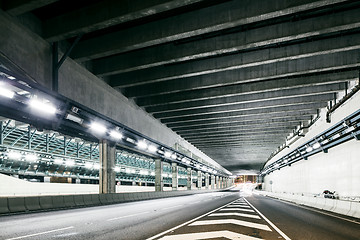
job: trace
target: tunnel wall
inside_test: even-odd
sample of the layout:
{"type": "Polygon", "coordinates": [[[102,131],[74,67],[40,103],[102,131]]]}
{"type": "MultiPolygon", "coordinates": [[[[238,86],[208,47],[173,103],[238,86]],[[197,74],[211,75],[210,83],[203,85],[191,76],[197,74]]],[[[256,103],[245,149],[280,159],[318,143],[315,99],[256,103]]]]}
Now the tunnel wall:
{"type": "MultiPolygon", "coordinates": [[[[325,190],[336,191],[340,197],[355,197],[360,196],[360,177],[359,179],[360,165],[359,157],[360,149],[360,141],[354,139],[329,149],[328,153],[321,152],[311,156],[306,161],[302,160],[291,165],[291,167],[285,167],[275,171],[264,177],[263,190],[276,193],[287,193],[304,194],[304,196],[310,196],[314,194],[320,194],[325,190]]],[[[284,150],[266,164],[274,162],[306,142],[318,134],[322,132],[360,108],[360,94],[358,91],[353,97],[346,102],[331,115],[331,123],[326,123],[326,111],[322,111],[320,119],[311,127],[305,137],[292,144],[289,148],[284,150]]]]}

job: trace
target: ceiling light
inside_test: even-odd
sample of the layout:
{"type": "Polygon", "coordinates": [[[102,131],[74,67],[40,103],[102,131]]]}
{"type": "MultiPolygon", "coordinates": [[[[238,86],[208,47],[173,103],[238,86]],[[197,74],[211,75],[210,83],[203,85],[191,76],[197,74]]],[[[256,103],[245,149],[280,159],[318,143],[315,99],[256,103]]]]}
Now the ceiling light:
{"type": "Polygon", "coordinates": [[[95,170],[99,170],[100,169],[100,165],[98,164],[94,164],[93,167],[95,170]]]}
{"type": "Polygon", "coordinates": [[[139,175],[147,175],[148,173],[148,171],[142,170],[141,169],[139,173],[141,174],[139,175]]]}
{"type": "Polygon", "coordinates": [[[122,138],[123,136],[121,133],[115,130],[112,130],[110,133],[110,137],[111,137],[118,140],[122,138]]]}
{"type": "Polygon", "coordinates": [[[172,154],[170,153],[172,152],[165,152],[164,155],[166,158],[170,158],[172,154]]]}
{"type": "Polygon", "coordinates": [[[12,76],[8,76],[7,78],[11,80],[15,80],[16,78],[12,76]]]}
{"type": "Polygon", "coordinates": [[[8,158],[10,159],[17,160],[21,159],[22,156],[20,152],[15,152],[13,151],[8,153],[8,158]]]}
{"type": "Polygon", "coordinates": [[[135,140],[128,137],[127,136],[126,141],[134,144],[137,142],[135,140]]]}
{"type": "Polygon", "coordinates": [[[96,122],[92,122],[90,125],[90,129],[94,132],[99,134],[103,134],[107,131],[106,127],[102,124],[96,122]]]}
{"type": "Polygon", "coordinates": [[[27,154],[26,156],[25,154],[25,159],[28,161],[32,162],[37,160],[38,158],[36,155],[32,154],[27,154]]]}
{"type": "Polygon", "coordinates": [[[54,161],[54,163],[59,165],[63,164],[63,159],[59,158],[55,158],[54,161]]]}
{"type": "Polygon", "coordinates": [[[171,158],[175,160],[177,157],[175,153],[171,155],[171,158]]]}
{"type": "Polygon", "coordinates": [[[65,119],[75,122],[79,124],[82,124],[83,123],[83,119],[79,117],[72,114],[67,114],[65,118],[65,119]]]}
{"type": "Polygon", "coordinates": [[[183,157],[181,161],[184,163],[188,162],[187,161],[185,157],[184,158],[183,157]]]}
{"type": "Polygon", "coordinates": [[[148,146],[145,141],[139,141],[138,143],[137,141],[137,146],[141,149],[146,149],[148,146]]]}
{"type": "Polygon", "coordinates": [[[85,167],[89,169],[93,168],[93,164],[90,162],[86,162],[85,165],[85,167]]]}
{"type": "Polygon", "coordinates": [[[155,176],[155,172],[151,172],[151,176],[155,176]]]}
{"type": "Polygon", "coordinates": [[[125,170],[126,173],[131,173],[131,169],[127,168],[125,170]]]}
{"type": "Polygon", "coordinates": [[[66,160],[66,165],[69,166],[74,166],[75,165],[75,161],[70,159],[66,160]]]}
{"type": "Polygon", "coordinates": [[[54,114],[56,113],[56,109],[52,104],[48,102],[42,101],[36,98],[32,98],[29,103],[30,107],[35,110],[41,112],[49,114],[54,114]]]}
{"type": "Polygon", "coordinates": [[[0,96],[1,96],[12,99],[13,98],[15,93],[12,91],[6,88],[4,84],[2,83],[0,83],[0,96]]]}
{"type": "Polygon", "coordinates": [[[152,152],[153,153],[157,151],[157,148],[153,145],[149,145],[148,148],[149,152],[152,152]]]}
{"type": "Polygon", "coordinates": [[[313,149],[317,149],[321,147],[320,143],[318,142],[317,142],[313,145],[313,149]]]}
{"type": "Polygon", "coordinates": [[[115,167],[115,169],[113,169],[117,172],[120,172],[120,167],[115,167]]]}
{"type": "Polygon", "coordinates": [[[310,146],[309,146],[306,148],[306,152],[310,152],[314,149],[310,146]]]}

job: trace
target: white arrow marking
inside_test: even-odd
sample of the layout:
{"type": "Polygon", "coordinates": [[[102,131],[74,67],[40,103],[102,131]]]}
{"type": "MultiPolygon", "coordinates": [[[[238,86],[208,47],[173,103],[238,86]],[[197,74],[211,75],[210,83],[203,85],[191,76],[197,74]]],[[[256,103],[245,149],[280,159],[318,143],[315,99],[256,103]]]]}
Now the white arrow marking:
{"type": "Polygon", "coordinates": [[[207,232],[197,233],[183,234],[167,236],[160,238],[162,240],[199,240],[203,239],[222,238],[226,238],[232,240],[259,240],[259,238],[252,237],[245,235],[228,231],[215,231],[213,232],[207,232]]]}
{"type": "Polygon", "coordinates": [[[224,209],[220,209],[220,211],[239,211],[250,212],[254,212],[254,210],[241,208],[222,208],[224,209]]]}
{"type": "Polygon", "coordinates": [[[232,213],[214,213],[207,216],[211,216],[209,217],[214,216],[236,216],[245,217],[257,219],[260,219],[260,217],[256,215],[249,214],[239,213],[234,212],[232,213]]]}
{"type": "Polygon", "coordinates": [[[225,219],[223,220],[209,220],[197,221],[190,224],[189,226],[194,226],[209,225],[228,224],[233,224],[248,227],[255,228],[268,231],[272,231],[267,225],[254,223],[250,222],[233,219],[225,219]]]}

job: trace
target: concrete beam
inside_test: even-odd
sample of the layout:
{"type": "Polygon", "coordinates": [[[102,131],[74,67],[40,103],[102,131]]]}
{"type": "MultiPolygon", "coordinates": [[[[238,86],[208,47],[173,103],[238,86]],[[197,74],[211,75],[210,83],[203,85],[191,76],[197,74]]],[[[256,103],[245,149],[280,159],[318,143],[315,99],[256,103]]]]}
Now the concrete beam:
{"type": "Polygon", "coordinates": [[[195,136],[187,136],[184,138],[191,142],[195,142],[205,140],[207,141],[212,140],[222,140],[220,139],[229,140],[237,140],[239,136],[240,137],[247,136],[265,135],[269,134],[273,136],[280,135],[280,136],[285,135],[285,136],[292,132],[291,129],[268,129],[270,130],[265,129],[263,130],[259,129],[255,129],[253,130],[249,130],[242,132],[239,133],[238,131],[232,132],[218,132],[195,136]]]}
{"type": "Polygon", "coordinates": [[[282,99],[289,97],[302,96],[311,96],[315,94],[322,93],[333,93],[337,92],[346,88],[346,83],[334,83],[332,84],[311,86],[271,91],[259,93],[239,95],[235,96],[224,97],[220,97],[212,99],[201,100],[197,100],[189,102],[173,103],[154,106],[145,107],[146,111],[150,113],[160,113],[176,111],[181,110],[186,110],[197,109],[205,107],[211,107],[226,106],[241,103],[254,102],[267,100],[282,99]]]}
{"type": "Polygon", "coordinates": [[[259,0],[234,0],[222,4],[194,11],[157,21],[152,22],[120,31],[114,32],[94,38],[82,41],[76,49],[74,49],[73,57],[81,61],[90,59],[103,57],[123,52],[165,43],[173,41],[196,36],[235,27],[290,15],[304,11],[323,7],[338,3],[344,2],[344,0],[321,0],[317,1],[305,0],[300,0],[295,2],[290,5],[284,1],[278,0],[274,0],[270,3],[259,0]],[[106,42],[110,44],[102,44],[106,42]]]}
{"type": "MultiPolygon", "coordinates": [[[[347,51],[360,49],[360,34],[345,36],[340,37],[308,42],[300,44],[296,44],[282,47],[262,49],[255,51],[234,54],[195,61],[187,62],[180,64],[176,64],[131,72],[118,75],[122,82],[128,79],[135,80],[144,84],[167,81],[175,79],[194,77],[208,74],[212,74],[227,71],[244,69],[261,65],[275,63],[279,65],[280,63],[300,59],[307,59],[310,57],[320,56],[347,51]]],[[[115,81],[111,80],[111,85],[116,86],[115,81]]]]}
{"type": "Polygon", "coordinates": [[[226,113],[236,111],[238,112],[242,110],[246,111],[247,110],[264,109],[272,107],[278,107],[292,105],[298,105],[307,103],[311,103],[326,102],[334,99],[334,93],[327,93],[325,94],[319,94],[311,96],[292,97],[283,99],[269,100],[255,102],[243,103],[236,104],[224,106],[214,107],[209,107],[187,110],[182,110],[163,113],[159,113],[152,115],[158,119],[164,119],[177,117],[181,117],[202,115],[206,116],[207,114],[211,114],[226,113]]]}
{"type": "MultiPolygon", "coordinates": [[[[244,94],[250,94],[261,93],[269,91],[273,91],[310,86],[314,86],[348,81],[357,80],[358,76],[357,71],[347,71],[345,72],[333,72],[321,74],[296,77],[287,78],[258,82],[249,82],[245,84],[240,84],[228,86],[216,87],[208,89],[203,89],[187,91],[180,94],[167,94],[151,97],[138,98],[136,101],[139,106],[151,106],[160,105],[166,103],[173,103],[188,102],[198,100],[206,100],[214,98],[223,97],[238,96],[244,94]]],[[[251,94],[246,96],[251,99],[251,94]]]]}
{"type": "Polygon", "coordinates": [[[223,72],[173,80],[124,89],[124,94],[128,97],[132,98],[135,97],[154,96],[164,94],[173,94],[185,91],[210,88],[236,84],[256,82],[266,81],[286,78],[331,71],[337,71],[353,69],[360,66],[358,59],[358,51],[356,50],[311,57],[304,59],[300,59],[277,63],[266,64],[254,67],[249,67],[244,69],[227,71],[223,72]]]}
{"type": "Polygon", "coordinates": [[[44,30],[44,38],[48,41],[52,42],[62,40],[76,36],[83,33],[86,33],[102,29],[127,22],[137,20],[141,18],[145,18],[153,15],[205,1],[203,0],[189,0],[185,1],[181,0],[145,0],[107,0],[95,3],[75,11],[68,12],[64,14],[47,20],[43,22],[44,30]]]}
{"type": "Polygon", "coordinates": [[[271,124],[271,123],[286,122],[298,122],[303,121],[310,120],[309,115],[316,112],[312,109],[309,113],[309,109],[304,111],[301,111],[299,115],[292,115],[292,112],[285,112],[280,115],[276,113],[268,115],[259,115],[243,117],[235,117],[227,119],[216,119],[201,121],[196,121],[188,123],[177,123],[169,124],[167,125],[176,131],[182,132],[191,131],[193,127],[194,130],[210,128],[224,125],[225,126],[229,124],[238,126],[245,125],[251,125],[253,122],[255,126],[257,124],[262,124],[265,122],[271,124]]]}
{"type": "Polygon", "coordinates": [[[2,3],[2,8],[8,13],[14,16],[17,16],[27,12],[29,12],[36,9],[53,3],[59,1],[57,0],[4,0],[2,3]]]}
{"type": "Polygon", "coordinates": [[[188,122],[202,120],[227,118],[243,116],[263,115],[263,117],[271,113],[281,115],[285,112],[290,112],[294,115],[298,115],[298,110],[313,110],[310,112],[314,113],[318,109],[326,106],[328,103],[310,103],[306,104],[291,105],[278,107],[273,107],[261,109],[249,110],[237,111],[222,113],[218,113],[202,115],[191,116],[183,117],[178,117],[163,119],[162,122],[168,124],[168,123],[183,122],[188,122]]]}

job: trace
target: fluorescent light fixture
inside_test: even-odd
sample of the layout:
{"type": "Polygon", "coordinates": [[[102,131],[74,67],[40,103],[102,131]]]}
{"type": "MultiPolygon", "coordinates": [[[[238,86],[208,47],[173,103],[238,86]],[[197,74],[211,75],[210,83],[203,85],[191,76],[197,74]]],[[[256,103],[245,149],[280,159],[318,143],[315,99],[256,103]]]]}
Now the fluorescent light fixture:
{"type": "Polygon", "coordinates": [[[32,162],[37,160],[38,158],[36,155],[32,154],[28,154],[26,155],[25,156],[25,160],[28,161],[32,162]]]}
{"type": "Polygon", "coordinates": [[[120,172],[120,167],[115,167],[115,169],[113,169],[117,172],[120,172]]]}
{"type": "Polygon", "coordinates": [[[148,171],[144,170],[140,170],[139,174],[140,172],[140,175],[147,175],[148,173],[148,171]]]}
{"type": "Polygon", "coordinates": [[[200,168],[200,164],[196,164],[196,168],[200,168]]]}
{"type": "Polygon", "coordinates": [[[82,124],[83,123],[83,119],[82,119],[79,117],[72,114],[67,114],[65,118],[68,120],[75,122],[79,124],[82,124]]]}
{"type": "Polygon", "coordinates": [[[136,173],[136,170],[135,169],[131,169],[131,173],[136,173]]]}
{"type": "Polygon", "coordinates": [[[100,134],[104,134],[107,130],[105,126],[104,125],[97,122],[92,122],[90,125],[90,129],[94,132],[100,134]]]}
{"type": "Polygon", "coordinates": [[[8,158],[10,159],[17,160],[21,159],[22,155],[20,152],[15,152],[13,151],[8,153],[8,158]]]}
{"type": "Polygon", "coordinates": [[[177,157],[175,153],[171,155],[171,158],[175,160],[177,157]]]}
{"type": "Polygon", "coordinates": [[[274,168],[275,166],[275,168],[279,168],[280,165],[279,164],[275,164],[274,168]]]}
{"type": "Polygon", "coordinates": [[[185,157],[184,158],[183,157],[181,161],[184,163],[188,162],[187,161],[185,157]]]}
{"type": "Polygon", "coordinates": [[[151,172],[150,176],[151,174],[151,176],[155,176],[155,172],[151,172]]]}
{"type": "Polygon", "coordinates": [[[63,159],[59,158],[55,158],[54,161],[54,163],[59,165],[63,164],[63,159]]]}
{"type": "Polygon", "coordinates": [[[4,84],[2,83],[0,83],[0,96],[1,96],[12,99],[13,98],[15,93],[12,91],[6,88],[4,84]]]}
{"type": "Polygon", "coordinates": [[[148,146],[145,141],[139,141],[138,143],[137,141],[137,146],[141,149],[146,149],[148,146]]]}
{"type": "Polygon", "coordinates": [[[99,170],[100,168],[100,164],[94,164],[93,167],[95,170],[99,170]]]}
{"type": "Polygon", "coordinates": [[[313,145],[313,149],[317,149],[321,147],[320,143],[318,142],[317,142],[313,145]]]}
{"type": "Polygon", "coordinates": [[[15,80],[16,78],[12,76],[8,76],[7,78],[11,80],[15,80]]]}
{"type": "Polygon", "coordinates": [[[310,152],[314,149],[310,146],[309,146],[306,148],[306,152],[310,152]]]}
{"type": "Polygon", "coordinates": [[[137,142],[135,140],[128,137],[125,139],[128,143],[129,142],[134,144],[137,142]]]}
{"type": "Polygon", "coordinates": [[[118,140],[124,137],[123,136],[120,132],[119,132],[116,130],[112,130],[110,133],[110,137],[111,137],[118,140]]]}
{"type": "Polygon", "coordinates": [[[288,163],[288,160],[286,159],[282,162],[287,163],[288,163]]]}
{"type": "Polygon", "coordinates": [[[50,114],[52,114],[52,115],[56,113],[56,109],[51,103],[42,101],[36,98],[32,98],[29,102],[30,107],[35,110],[39,112],[50,114]]]}
{"type": "Polygon", "coordinates": [[[172,154],[170,153],[172,152],[165,152],[164,155],[166,158],[170,158],[172,154]]]}
{"type": "Polygon", "coordinates": [[[75,165],[75,161],[70,159],[66,160],[66,165],[69,166],[74,166],[75,165]]]}
{"type": "Polygon", "coordinates": [[[93,168],[93,164],[90,162],[86,162],[85,165],[85,167],[89,169],[93,168]]]}
{"type": "Polygon", "coordinates": [[[131,169],[127,168],[125,170],[126,173],[131,173],[131,169]]]}
{"type": "Polygon", "coordinates": [[[158,150],[159,155],[160,154],[164,154],[165,152],[161,150],[158,150]]]}
{"type": "Polygon", "coordinates": [[[298,153],[294,156],[299,157],[300,155],[300,153],[298,153]]]}
{"type": "Polygon", "coordinates": [[[157,148],[153,145],[149,145],[148,148],[149,152],[152,152],[153,153],[157,151],[157,148]]]}

